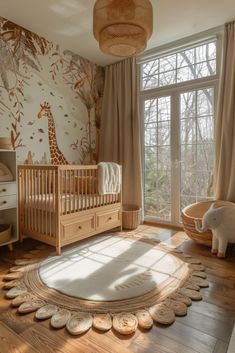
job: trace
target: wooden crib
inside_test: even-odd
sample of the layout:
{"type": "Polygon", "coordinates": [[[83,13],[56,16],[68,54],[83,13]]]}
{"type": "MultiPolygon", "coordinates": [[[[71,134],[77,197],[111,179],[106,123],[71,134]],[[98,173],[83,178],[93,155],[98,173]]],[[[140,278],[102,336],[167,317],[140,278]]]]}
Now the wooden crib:
{"type": "Polygon", "coordinates": [[[62,247],[69,244],[91,236],[117,227],[121,227],[121,219],[122,197],[121,193],[113,195],[99,195],[97,190],[98,180],[98,169],[97,165],[80,166],[70,165],[62,165],[58,166],[46,165],[18,165],[18,172],[19,202],[19,218],[20,240],[25,236],[33,238],[56,247],[56,252],[59,256],[62,247]]]}

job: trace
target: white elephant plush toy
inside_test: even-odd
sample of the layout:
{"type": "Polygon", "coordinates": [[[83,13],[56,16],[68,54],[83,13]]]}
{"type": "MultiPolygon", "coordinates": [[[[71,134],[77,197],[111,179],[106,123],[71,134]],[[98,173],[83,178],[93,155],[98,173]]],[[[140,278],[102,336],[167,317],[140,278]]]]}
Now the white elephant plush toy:
{"type": "Polygon", "coordinates": [[[212,230],[212,248],[211,252],[221,258],[224,258],[226,251],[228,243],[235,243],[235,206],[223,206],[217,207],[213,203],[208,210],[204,215],[202,221],[198,220],[195,220],[195,227],[198,232],[202,233],[210,229],[212,230]]]}

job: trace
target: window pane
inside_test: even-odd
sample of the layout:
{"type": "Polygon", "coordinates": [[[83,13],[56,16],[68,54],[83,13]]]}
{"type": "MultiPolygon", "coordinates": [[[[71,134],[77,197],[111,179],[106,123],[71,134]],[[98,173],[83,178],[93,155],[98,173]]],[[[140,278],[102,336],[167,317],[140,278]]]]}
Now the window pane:
{"type": "Polygon", "coordinates": [[[162,97],[158,99],[158,120],[159,122],[162,121],[170,120],[170,97],[162,97]]]}
{"type": "Polygon", "coordinates": [[[159,63],[159,59],[155,60],[154,60],[146,63],[142,65],[142,70],[143,76],[156,75],[158,72],[159,63]]]}
{"type": "Polygon", "coordinates": [[[159,86],[158,83],[158,76],[148,76],[144,77],[142,81],[142,85],[143,89],[149,89],[154,88],[159,86]]]}
{"type": "Polygon", "coordinates": [[[196,145],[181,145],[181,166],[184,171],[188,170],[192,172],[194,172],[196,167],[196,160],[197,152],[196,145]]]}
{"type": "Polygon", "coordinates": [[[153,123],[151,124],[147,124],[145,127],[145,145],[148,146],[157,146],[157,123],[153,123]]]}
{"type": "Polygon", "coordinates": [[[160,73],[159,76],[159,86],[164,86],[176,83],[176,71],[168,71],[166,72],[160,73]]]}
{"type": "Polygon", "coordinates": [[[182,169],[183,176],[182,174],[181,190],[181,194],[183,197],[183,195],[193,196],[195,197],[196,195],[196,191],[194,194],[193,190],[195,190],[196,180],[196,175],[194,172],[190,171],[183,171],[182,169]]]}
{"type": "Polygon", "coordinates": [[[214,143],[210,143],[206,144],[202,144],[197,146],[197,170],[200,171],[207,171],[211,172],[213,170],[214,152],[214,143]]]}
{"type": "Polygon", "coordinates": [[[157,155],[157,149],[154,147],[145,147],[145,168],[146,172],[153,169],[157,170],[157,160],[158,162],[157,155]]]}
{"type": "Polygon", "coordinates": [[[192,66],[195,62],[195,48],[187,50],[181,52],[177,54],[177,67],[179,68],[187,66],[191,64],[192,66]]]}
{"type": "Polygon", "coordinates": [[[212,42],[204,45],[202,45],[196,48],[195,53],[196,51],[196,63],[210,60],[216,58],[216,42],[212,42]]]}
{"type": "Polygon", "coordinates": [[[207,115],[205,116],[212,115],[213,115],[213,98],[214,100],[213,93],[213,89],[210,88],[210,89],[199,90],[197,93],[197,114],[198,116],[202,116],[207,115]]]}
{"type": "Polygon", "coordinates": [[[197,181],[196,185],[197,187],[196,192],[198,198],[200,196],[205,198],[211,196],[211,179],[212,175],[211,172],[200,172],[202,173],[197,173],[197,181]]]}
{"type": "Polygon", "coordinates": [[[183,119],[181,122],[180,133],[181,131],[181,143],[184,144],[191,144],[196,142],[196,122],[194,118],[189,118],[191,119],[183,119]]]}
{"type": "Polygon", "coordinates": [[[178,69],[177,74],[177,82],[183,82],[195,79],[196,78],[197,78],[195,70],[195,66],[193,65],[189,65],[191,66],[188,66],[178,69]]]}
{"type": "Polygon", "coordinates": [[[194,91],[190,92],[188,92],[181,94],[181,100],[180,104],[181,116],[182,119],[196,116],[196,92],[194,91]]]}
{"type": "Polygon", "coordinates": [[[212,142],[214,139],[214,118],[211,116],[207,116],[209,117],[198,118],[197,121],[197,138],[199,143],[205,143],[212,142]]]}
{"type": "Polygon", "coordinates": [[[157,100],[155,99],[151,99],[153,100],[149,100],[145,101],[145,111],[144,115],[145,123],[149,123],[156,122],[157,120],[157,100]]]}
{"type": "Polygon", "coordinates": [[[214,156],[214,132],[213,99],[213,88],[207,88],[209,89],[197,90],[181,94],[181,104],[180,108],[181,112],[181,120],[180,125],[181,137],[181,207],[188,206],[187,202],[203,200],[210,198],[212,194],[211,189],[211,185],[214,156]],[[193,106],[193,114],[191,109],[187,106],[193,106]],[[191,119],[187,115],[195,115],[191,119]]]}
{"type": "Polygon", "coordinates": [[[216,74],[216,41],[212,41],[192,48],[180,51],[174,54],[163,56],[149,62],[142,64],[142,89],[148,89],[171,85],[174,84],[191,80],[199,79],[199,78],[212,76],[216,74]]]}
{"type": "Polygon", "coordinates": [[[196,196],[181,195],[181,209],[182,209],[189,205],[197,202],[197,200],[196,196]]]}
{"type": "Polygon", "coordinates": [[[156,218],[169,221],[171,217],[171,148],[170,146],[171,142],[170,138],[171,126],[171,100],[169,96],[151,100],[145,100],[145,159],[144,186],[145,196],[144,200],[145,216],[156,217],[156,218]]]}
{"type": "Polygon", "coordinates": [[[171,170],[171,154],[170,147],[158,147],[158,170],[162,170],[160,171],[167,170],[171,170]]]}
{"type": "Polygon", "coordinates": [[[163,122],[159,122],[158,125],[158,133],[157,131],[158,139],[158,144],[159,146],[170,145],[170,121],[167,121],[163,122]]]}
{"type": "Polygon", "coordinates": [[[195,69],[194,70],[195,74],[195,78],[200,78],[215,75],[216,73],[216,61],[214,60],[210,60],[212,61],[203,62],[195,65],[195,69]]]}
{"type": "Polygon", "coordinates": [[[160,64],[159,69],[160,72],[171,71],[176,69],[176,54],[168,56],[161,58],[159,63],[160,64]]]}

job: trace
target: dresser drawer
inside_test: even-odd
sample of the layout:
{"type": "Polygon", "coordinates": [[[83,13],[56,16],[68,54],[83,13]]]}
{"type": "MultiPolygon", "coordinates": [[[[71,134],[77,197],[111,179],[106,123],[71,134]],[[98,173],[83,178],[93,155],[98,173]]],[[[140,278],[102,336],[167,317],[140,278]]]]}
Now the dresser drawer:
{"type": "Polygon", "coordinates": [[[8,209],[12,208],[16,208],[16,195],[7,195],[5,196],[0,196],[0,210],[8,209]]]}
{"type": "Polygon", "coordinates": [[[0,198],[1,196],[10,195],[15,195],[16,193],[16,183],[1,183],[0,186],[0,198]]]}
{"type": "Polygon", "coordinates": [[[70,240],[68,239],[76,238],[79,240],[80,236],[82,240],[84,235],[88,235],[89,237],[89,233],[93,233],[95,230],[95,218],[94,214],[89,215],[80,217],[76,216],[76,218],[68,220],[62,221],[61,223],[62,237],[63,241],[70,240]]]}
{"type": "Polygon", "coordinates": [[[116,209],[114,210],[106,211],[102,212],[98,212],[96,215],[96,227],[101,230],[104,229],[110,229],[118,226],[121,224],[120,217],[120,209],[116,209]]]}

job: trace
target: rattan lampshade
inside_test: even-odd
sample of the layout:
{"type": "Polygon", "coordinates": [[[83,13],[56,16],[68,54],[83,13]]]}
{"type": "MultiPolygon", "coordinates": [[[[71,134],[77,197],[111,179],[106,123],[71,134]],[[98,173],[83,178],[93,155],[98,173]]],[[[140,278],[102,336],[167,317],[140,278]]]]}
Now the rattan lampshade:
{"type": "Polygon", "coordinates": [[[153,14],[151,2],[148,0],[97,0],[94,7],[93,22],[93,29],[95,37],[99,43],[100,48],[104,53],[120,57],[125,57],[132,56],[141,52],[146,48],[147,41],[150,37],[152,33],[153,21],[153,14]]]}

